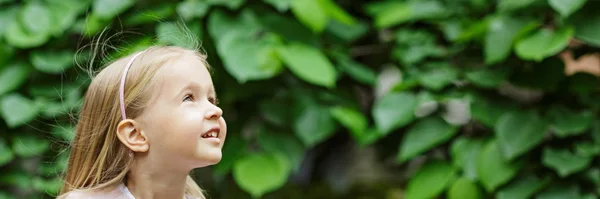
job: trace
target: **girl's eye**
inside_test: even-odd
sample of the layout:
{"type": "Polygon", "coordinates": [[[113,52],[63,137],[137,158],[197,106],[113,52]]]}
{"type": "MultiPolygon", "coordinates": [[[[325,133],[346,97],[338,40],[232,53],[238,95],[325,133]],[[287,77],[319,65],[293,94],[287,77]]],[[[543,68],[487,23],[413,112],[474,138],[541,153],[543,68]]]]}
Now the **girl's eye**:
{"type": "Polygon", "coordinates": [[[213,97],[209,97],[209,99],[208,99],[210,103],[215,104],[213,105],[218,105],[219,102],[217,101],[219,100],[213,97]]]}
{"type": "Polygon", "coordinates": [[[189,94],[185,96],[183,100],[184,102],[187,101],[193,101],[193,96],[189,94]]]}

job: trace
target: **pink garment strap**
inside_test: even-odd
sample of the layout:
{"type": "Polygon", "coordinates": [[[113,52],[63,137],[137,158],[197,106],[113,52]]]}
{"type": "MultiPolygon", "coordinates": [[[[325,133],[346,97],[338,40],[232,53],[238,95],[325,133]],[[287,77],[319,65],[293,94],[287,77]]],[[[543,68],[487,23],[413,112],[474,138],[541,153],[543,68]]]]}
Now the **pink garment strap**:
{"type": "Polygon", "coordinates": [[[138,56],[144,52],[144,51],[140,52],[139,52],[132,57],[129,61],[125,67],[122,77],[119,90],[120,104],[121,113],[122,117],[122,120],[125,120],[126,118],[125,106],[124,93],[125,82],[129,69],[136,58],[138,56]]]}

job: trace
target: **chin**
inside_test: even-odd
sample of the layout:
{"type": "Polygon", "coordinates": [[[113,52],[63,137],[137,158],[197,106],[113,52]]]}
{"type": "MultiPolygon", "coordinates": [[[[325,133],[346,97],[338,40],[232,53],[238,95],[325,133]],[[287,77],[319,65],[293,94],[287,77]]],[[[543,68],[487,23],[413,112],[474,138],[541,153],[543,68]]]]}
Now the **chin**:
{"type": "Polygon", "coordinates": [[[207,153],[199,155],[198,158],[200,161],[200,163],[198,167],[204,167],[214,165],[220,162],[222,158],[222,154],[221,151],[217,151],[219,152],[212,152],[208,154],[207,153]]]}

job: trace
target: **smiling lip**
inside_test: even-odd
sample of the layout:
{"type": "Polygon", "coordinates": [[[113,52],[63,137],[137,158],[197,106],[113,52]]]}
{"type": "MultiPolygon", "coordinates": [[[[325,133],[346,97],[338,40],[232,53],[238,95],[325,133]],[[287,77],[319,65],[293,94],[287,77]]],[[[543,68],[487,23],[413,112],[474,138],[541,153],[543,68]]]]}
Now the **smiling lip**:
{"type": "Polygon", "coordinates": [[[220,127],[214,127],[208,130],[208,131],[201,135],[202,138],[207,139],[218,139],[218,138],[220,131],[220,127]]]}

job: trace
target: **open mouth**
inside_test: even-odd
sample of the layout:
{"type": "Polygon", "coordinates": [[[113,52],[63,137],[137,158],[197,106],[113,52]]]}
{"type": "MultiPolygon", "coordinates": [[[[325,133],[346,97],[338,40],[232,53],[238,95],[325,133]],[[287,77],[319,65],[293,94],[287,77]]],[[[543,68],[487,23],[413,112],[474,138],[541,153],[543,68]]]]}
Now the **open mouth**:
{"type": "Polygon", "coordinates": [[[220,132],[220,128],[219,127],[215,127],[213,128],[212,128],[208,131],[200,136],[203,138],[218,138],[219,132],[220,132]]]}

